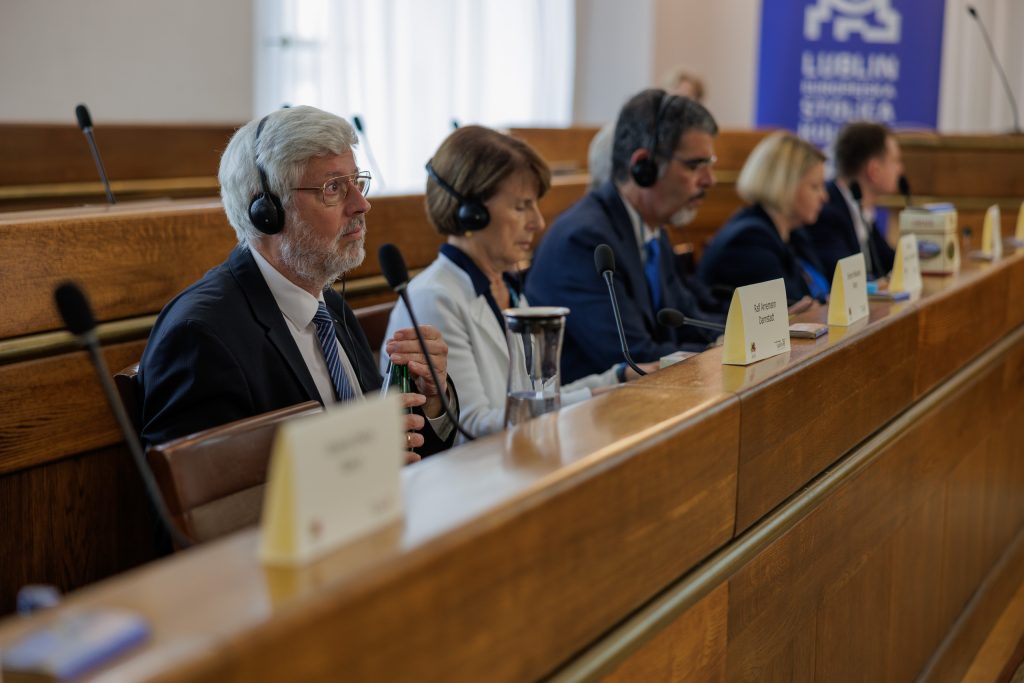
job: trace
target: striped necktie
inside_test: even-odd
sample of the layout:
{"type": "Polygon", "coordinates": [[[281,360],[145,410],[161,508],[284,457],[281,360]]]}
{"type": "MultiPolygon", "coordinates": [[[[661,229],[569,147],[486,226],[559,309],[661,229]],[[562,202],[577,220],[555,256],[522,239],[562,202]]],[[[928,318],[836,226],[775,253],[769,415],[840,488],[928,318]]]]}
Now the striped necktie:
{"type": "Polygon", "coordinates": [[[339,402],[351,399],[355,395],[344,371],[341,360],[339,355],[334,323],[324,303],[319,301],[318,309],[313,319],[316,326],[316,332],[324,359],[335,389],[336,397],[339,402]]]}
{"type": "Polygon", "coordinates": [[[652,304],[655,311],[661,308],[661,282],[659,269],[660,247],[660,243],[659,238],[655,237],[647,241],[644,246],[645,254],[644,272],[649,288],[652,304]]]}

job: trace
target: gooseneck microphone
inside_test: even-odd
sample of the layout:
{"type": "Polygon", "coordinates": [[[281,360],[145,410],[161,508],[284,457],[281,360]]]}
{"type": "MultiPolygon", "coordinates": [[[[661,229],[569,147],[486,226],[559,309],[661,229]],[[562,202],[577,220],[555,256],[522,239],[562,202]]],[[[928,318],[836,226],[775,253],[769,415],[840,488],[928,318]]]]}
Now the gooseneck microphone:
{"type": "Polygon", "coordinates": [[[1013,133],[1020,134],[1023,132],[1021,128],[1017,103],[1004,70],[996,54],[988,32],[976,10],[971,4],[966,5],[968,12],[978,25],[982,34],[991,59],[1001,79],[1006,95],[1011,107],[1014,122],[1013,133]]]}
{"type": "Polygon", "coordinates": [[[379,186],[382,188],[386,185],[383,175],[374,155],[370,141],[363,124],[361,117],[357,114],[353,114],[352,121],[360,136],[362,138],[368,161],[379,186]]]}
{"type": "Polygon", "coordinates": [[[54,293],[56,306],[69,331],[77,337],[80,344],[87,349],[109,406],[117,421],[130,453],[141,476],[146,492],[156,511],[158,518],[178,548],[187,548],[194,544],[173,523],[152,473],[145,461],[139,439],[117,394],[107,366],[101,353],[95,330],[95,321],[88,299],[78,286],[70,282],[65,282],[57,287],[54,293]]]}
{"type": "Polygon", "coordinates": [[[676,309],[668,308],[663,308],[657,312],[657,321],[663,326],[671,328],[676,328],[684,325],[716,331],[724,332],[726,326],[723,324],[691,318],[685,315],[676,309]]]}
{"type": "MultiPolygon", "coordinates": [[[[421,350],[425,357],[432,380],[437,388],[440,389],[440,381],[426,347],[424,339],[407,293],[408,279],[408,271],[402,255],[397,246],[390,243],[385,243],[379,248],[378,257],[382,273],[387,281],[390,288],[400,296],[407,310],[421,350]]],[[[463,427],[451,408],[445,395],[439,391],[438,395],[445,413],[459,432],[468,440],[474,441],[476,437],[463,427]]]]}
{"type": "Polygon", "coordinates": [[[113,194],[93,134],[93,126],[91,116],[87,107],[83,103],[76,106],[75,113],[79,126],[86,138],[88,143],[96,166],[105,190],[108,203],[112,205],[117,203],[113,194]]]}
{"type": "Polygon", "coordinates": [[[610,246],[606,244],[599,244],[594,250],[594,261],[597,272],[605,281],[608,289],[621,348],[625,361],[638,375],[643,376],[648,374],[634,363],[630,355],[626,341],[620,312],[614,287],[613,280],[615,269],[615,259],[614,254],[610,246]]]}
{"type": "Polygon", "coordinates": [[[905,200],[905,207],[909,209],[912,205],[912,196],[909,181],[905,175],[900,175],[898,182],[899,191],[905,200]]]}
{"type": "MultiPolygon", "coordinates": [[[[867,268],[870,274],[880,277],[885,274],[878,271],[881,262],[876,252],[874,244],[870,232],[873,231],[873,225],[867,221],[864,215],[862,202],[863,196],[863,191],[858,181],[854,180],[849,183],[849,189],[853,199],[857,206],[858,215],[861,221],[867,228],[869,232],[866,243],[867,251],[865,255],[867,268]]],[[[906,178],[901,176],[901,191],[906,178]]]]}

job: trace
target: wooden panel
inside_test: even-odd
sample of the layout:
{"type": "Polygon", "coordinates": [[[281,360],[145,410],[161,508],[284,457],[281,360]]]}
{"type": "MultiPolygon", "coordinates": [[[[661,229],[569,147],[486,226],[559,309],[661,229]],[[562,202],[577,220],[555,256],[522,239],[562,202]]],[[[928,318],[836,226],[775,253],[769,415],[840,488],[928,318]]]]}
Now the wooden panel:
{"type": "Polygon", "coordinates": [[[55,585],[63,591],[69,591],[136,566],[157,556],[156,529],[138,472],[126,451],[117,446],[87,453],[47,466],[0,475],[0,615],[14,611],[17,590],[28,583],[46,583],[55,585]]]}
{"type": "Polygon", "coordinates": [[[730,580],[728,672],[730,680],[769,680],[784,670],[792,680],[908,680],[920,672],[965,604],[966,599],[1012,541],[998,515],[1009,513],[1018,520],[1024,502],[1019,495],[1013,500],[997,492],[1002,487],[1019,491],[1019,452],[1004,440],[986,438],[993,424],[1009,417],[1010,404],[998,405],[992,395],[1009,362],[1006,356],[976,376],[973,382],[912,425],[907,433],[887,447],[875,461],[730,580]],[[814,641],[814,656],[806,657],[806,639],[814,641]],[[993,495],[1005,505],[1001,510],[990,504],[993,495]],[[992,524],[1001,529],[999,534],[984,533],[992,524]],[[808,659],[813,662],[814,673],[806,671],[808,659]]]}
{"type": "Polygon", "coordinates": [[[722,584],[666,628],[602,680],[606,683],[652,682],[677,683],[712,683],[725,681],[725,665],[728,606],[728,585],[722,584]]]}
{"type": "Polygon", "coordinates": [[[920,396],[994,342],[1005,331],[1008,300],[1009,270],[1005,264],[983,265],[969,263],[964,265],[965,269],[977,268],[973,280],[952,289],[947,279],[925,279],[926,292],[933,287],[943,287],[944,291],[936,295],[942,300],[941,305],[926,306],[922,311],[919,329],[919,344],[920,354],[915,382],[915,395],[920,396]],[[986,278],[979,274],[991,272],[986,278]]]}
{"type": "Polygon", "coordinates": [[[956,136],[916,133],[899,135],[906,175],[910,180],[915,194],[939,197],[990,197],[1001,198],[1024,197],[1024,177],[1020,172],[1024,149],[1024,141],[1012,135],[998,136],[956,136]]]}
{"type": "Polygon", "coordinates": [[[508,128],[509,134],[525,141],[554,169],[585,171],[588,167],[588,152],[590,143],[599,130],[601,126],[575,126],[568,128],[508,128]]]}
{"type": "MultiPolygon", "coordinates": [[[[740,393],[743,412],[737,520],[738,532],[748,527],[818,473],[909,405],[913,399],[917,316],[907,315],[881,324],[868,336],[837,343],[815,357],[816,362],[805,367],[790,365],[784,374],[740,393]]],[[[807,346],[794,343],[794,351],[807,346]]]]}
{"type": "MultiPolygon", "coordinates": [[[[53,357],[0,366],[0,474],[118,443],[122,440],[115,421],[103,396],[99,381],[85,351],[78,351],[53,357]]],[[[131,341],[104,348],[104,356],[112,374],[140,359],[145,341],[131,341]]]]}
{"type": "MultiPolygon", "coordinates": [[[[221,154],[238,125],[197,125],[163,124],[141,125],[107,124],[95,119],[94,135],[110,180],[202,176],[216,177],[221,154]]],[[[98,180],[98,175],[86,138],[77,125],[45,124],[8,124],[0,124],[0,178],[0,185],[23,185],[98,180]]],[[[69,107],[68,122],[74,122],[73,112],[69,107]]]]}
{"type": "Polygon", "coordinates": [[[54,286],[67,278],[79,282],[91,298],[97,320],[105,321],[157,312],[172,297],[226,257],[236,239],[218,202],[181,202],[155,210],[74,217],[74,213],[48,220],[0,220],[4,247],[0,252],[0,288],[20,295],[11,299],[0,322],[0,339],[63,328],[53,303],[54,286]]]}

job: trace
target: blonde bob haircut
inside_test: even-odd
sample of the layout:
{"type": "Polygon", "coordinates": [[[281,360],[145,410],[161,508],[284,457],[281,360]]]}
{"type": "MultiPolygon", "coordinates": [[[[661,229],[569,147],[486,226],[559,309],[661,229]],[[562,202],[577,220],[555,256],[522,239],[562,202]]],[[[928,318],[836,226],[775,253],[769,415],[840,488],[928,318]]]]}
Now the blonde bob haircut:
{"type": "Polygon", "coordinates": [[[805,174],[814,166],[825,161],[826,157],[820,150],[810,143],[787,131],[777,131],[764,138],[753,150],[743,166],[737,181],[737,192],[744,201],[752,204],[756,203],[779,212],[788,213],[794,199],[797,187],[805,174]]]}

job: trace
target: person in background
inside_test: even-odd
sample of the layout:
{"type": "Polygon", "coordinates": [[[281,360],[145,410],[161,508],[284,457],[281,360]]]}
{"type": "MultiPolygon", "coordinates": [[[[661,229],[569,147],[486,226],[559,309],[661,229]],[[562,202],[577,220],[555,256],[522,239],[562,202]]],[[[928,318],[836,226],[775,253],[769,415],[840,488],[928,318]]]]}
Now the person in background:
{"type": "MultiPolygon", "coordinates": [[[[459,395],[463,425],[474,435],[493,433],[503,428],[509,360],[502,309],[530,305],[522,290],[518,269],[521,263],[529,259],[534,240],[545,226],[538,203],[550,186],[550,169],[537,153],[522,141],[481,126],[464,126],[449,135],[427,165],[428,177],[425,194],[426,210],[431,224],[446,239],[436,260],[410,282],[407,291],[419,320],[438,328],[448,344],[448,368],[459,377],[459,395]]],[[[624,363],[615,363],[602,372],[563,386],[563,405],[591,397],[592,393],[638,376],[624,363]]],[[[387,334],[411,324],[406,307],[399,302],[392,311],[387,334]]],[[[381,350],[381,367],[387,364],[387,347],[381,350]]]]}
{"type": "Polygon", "coordinates": [[[699,103],[652,88],[636,95],[625,104],[617,120],[613,153],[613,179],[594,190],[561,215],[548,230],[535,254],[526,286],[531,301],[538,305],[563,305],[569,307],[562,361],[563,375],[570,381],[602,370],[621,359],[622,353],[605,282],[592,265],[596,246],[608,243],[616,257],[615,285],[627,343],[634,361],[652,362],[678,350],[702,351],[720,335],[716,332],[687,326],[669,330],[657,323],[657,311],[664,307],[674,308],[692,318],[721,323],[722,313],[704,308],[702,295],[686,286],[675,269],[673,247],[662,227],[677,222],[681,214],[695,213],[713,182],[714,138],[718,130],[712,115],[699,103]]]}
{"type": "MultiPolygon", "coordinates": [[[[305,105],[278,110],[237,130],[222,156],[219,173],[223,205],[239,241],[225,262],[210,271],[165,306],[153,328],[136,377],[141,397],[142,440],[149,445],[313,399],[327,406],[378,391],[382,383],[368,343],[351,309],[331,286],[340,276],[363,263],[370,174],[357,168],[352,150],[358,139],[350,124],[337,116],[305,105]]],[[[451,446],[455,427],[443,413],[439,395],[453,390],[447,376],[447,348],[437,329],[423,326],[426,347],[439,374],[440,387],[433,384],[413,329],[396,330],[385,346],[395,362],[408,365],[417,390],[402,395],[402,405],[415,411],[404,418],[405,440],[411,461],[451,446]]]]}
{"type": "Polygon", "coordinates": [[[737,192],[749,205],[736,212],[711,240],[698,266],[698,276],[709,286],[726,291],[741,286],[784,278],[789,305],[793,305],[808,296],[825,302],[829,290],[821,266],[806,237],[798,229],[815,221],[826,199],[824,175],[824,154],[811,144],[788,132],[778,131],[767,136],[752,151],[742,169],[737,182],[737,192]]]}
{"type": "Polygon", "coordinates": [[[836,179],[826,185],[828,199],[818,219],[805,230],[830,282],[838,260],[859,252],[863,252],[869,280],[884,277],[892,270],[895,255],[894,251],[879,230],[875,220],[877,203],[880,195],[897,193],[903,170],[900,147],[892,131],[882,124],[867,122],[855,122],[846,125],[839,133],[834,146],[836,179]],[[859,206],[855,193],[856,186],[860,188],[859,206]]]}

